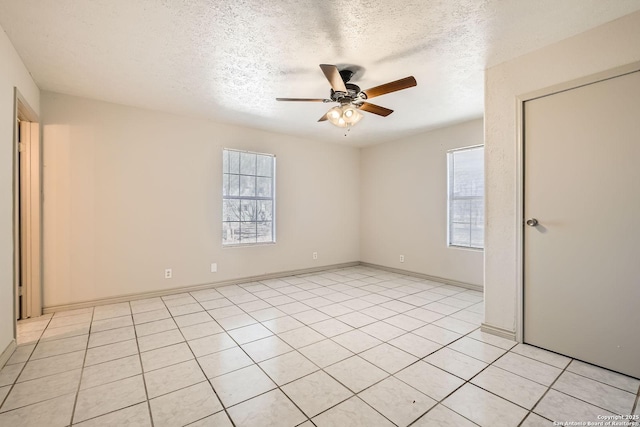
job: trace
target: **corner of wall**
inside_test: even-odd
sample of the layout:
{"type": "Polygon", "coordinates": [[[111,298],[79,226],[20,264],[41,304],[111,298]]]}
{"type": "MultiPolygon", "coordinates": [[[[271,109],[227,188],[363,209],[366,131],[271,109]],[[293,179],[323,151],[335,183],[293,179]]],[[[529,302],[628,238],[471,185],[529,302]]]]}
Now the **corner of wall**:
{"type": "MultiPolygon", "coordinates": [[[[0,198],[13,207],[14,175],[14,125],[15,121],[14,98],[14,88],[18,88],[19,92],[34,111],[39,115],[39,101],[40,91],[15,49],[4,30],[0,26],[0,62],[2,66],[0,73],[0,198]]],[[[15,345],[14,288],[14,266],[13,209],[3,209],[0,213],[0,350],[15,345]]]]}

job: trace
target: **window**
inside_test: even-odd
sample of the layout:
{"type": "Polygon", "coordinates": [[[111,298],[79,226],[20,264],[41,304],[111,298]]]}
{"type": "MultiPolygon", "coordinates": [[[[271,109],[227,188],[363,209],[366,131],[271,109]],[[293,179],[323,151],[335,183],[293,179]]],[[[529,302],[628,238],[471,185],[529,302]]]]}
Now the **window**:
{"type": "Polygon", "coordinates": [[[448,246],[455,246],[482,249],[484,245],[484,146],[476,146],[449,151],[447,155],[448,159],[448,246]]]}
{"type": "Polygon", "coordinates": [[[275,242],[275,155],[223,149],[223,230],[222,241],[223,245],[237,245],[275,242]]]}

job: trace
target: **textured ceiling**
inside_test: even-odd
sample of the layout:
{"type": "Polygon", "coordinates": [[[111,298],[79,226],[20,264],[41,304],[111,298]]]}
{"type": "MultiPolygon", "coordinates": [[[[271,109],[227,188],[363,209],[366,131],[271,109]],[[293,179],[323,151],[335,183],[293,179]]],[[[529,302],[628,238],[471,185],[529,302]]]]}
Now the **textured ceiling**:
{"type": "Polygon", "coordinates": [[[406,0],[402,2],[375,0],[270,0],[83,0],[0,0],[0,23],[41,89],[118,103],[200,117],[357,146],[381,142],[482,115],[484,69],[640,9],[640,0],[406,0]],[[344,130],[317,121],[332,104],[275,102],[276,97],[329,97],[329,86],[317,64],[321,63],[358,65],[364,69],[354,82],[364,89],[411,75],[416,77],[419,86],[376,98],[373,102],[396,111],[385,118],[365,113],[365,118],[344,137],[344,130]]]}

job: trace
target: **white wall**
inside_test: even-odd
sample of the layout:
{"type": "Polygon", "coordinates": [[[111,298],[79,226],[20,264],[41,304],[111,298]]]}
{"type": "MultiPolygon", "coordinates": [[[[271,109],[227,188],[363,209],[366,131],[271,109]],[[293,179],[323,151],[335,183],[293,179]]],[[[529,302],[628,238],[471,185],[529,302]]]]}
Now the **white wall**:
{"type": "Polygon", "coordinates": [[[42,105],[44,168],[44,307],[233,279],[256,275],[359,261],[359,149],[335,144],[325,144],[294,137],[57,94],[42,92],[42,105]],[[221,246],[222,147],[271,153],[277,156],[277,244],[226,249],[221,246]],[[163,278],[165,268],[173,268],[173,279],[163,278]],[[211,262],[218,262],[218,273],[210,273],[211,262]],[[312,260],[312,251],[319,252],[319,260],[312,260]]]}
{"type": "Polygon", "coordinates": [[[0,200],[0,347],[1,354],[14,337],[14,313],[13,236],[13,162],[14,122],[15,118],[14,107],[14,86],[18,89],[34,111],[39,113],[39,90],[3,30],[0,27],[0,200]]]}
{"type": "Polygon", "coordinates": [[[485,135],[486,213],[487,217],[485,235],[485,324],[511,332],[517,331],[518,284],[521,279],[518,251],[522,244],[518,236],[522,218],[517,218],[519,182],[517,143],[518,139],[516,97],[532,92],[640,60],[640,11],[584,33],[499,65],[487,70],[485,81],[485,135]]]}
{"type": "Polygon", "coordinates": [[[479,119],[390,142],[361,149],[361,232],[360,237],[361,261],[391,267],[481,286],[483,282],[483,251],[447,247],[447,149],[483,144],[483,120],[479,119]],[[405,255],[405,263],[399,263],[399,254],[405,255]]]}

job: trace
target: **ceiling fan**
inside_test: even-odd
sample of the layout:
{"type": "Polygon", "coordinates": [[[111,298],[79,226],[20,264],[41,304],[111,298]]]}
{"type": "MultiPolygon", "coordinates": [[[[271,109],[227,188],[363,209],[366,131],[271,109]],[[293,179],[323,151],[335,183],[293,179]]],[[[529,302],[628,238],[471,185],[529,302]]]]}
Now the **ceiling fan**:
{"type": "Polygon", "coordinates": [[[317,121],[321,122],[327,120],[339,127],[349,127],[357,123],[362,117],[360,110],[386,117],[394,111],[365,101],[371,98],[412,87],[417,85],[415,78],[411,76],[368,89],[362,91],[359,86],[349,82],[354,75],[354,71],[349,69],[338,70],[337,66],[328,64],[320,64],[320,67],[331,86],[330,98],[276,98],[277,101],[320,102],[326,103],[336,102],[341,105],[332,108],[317,121]]]}

